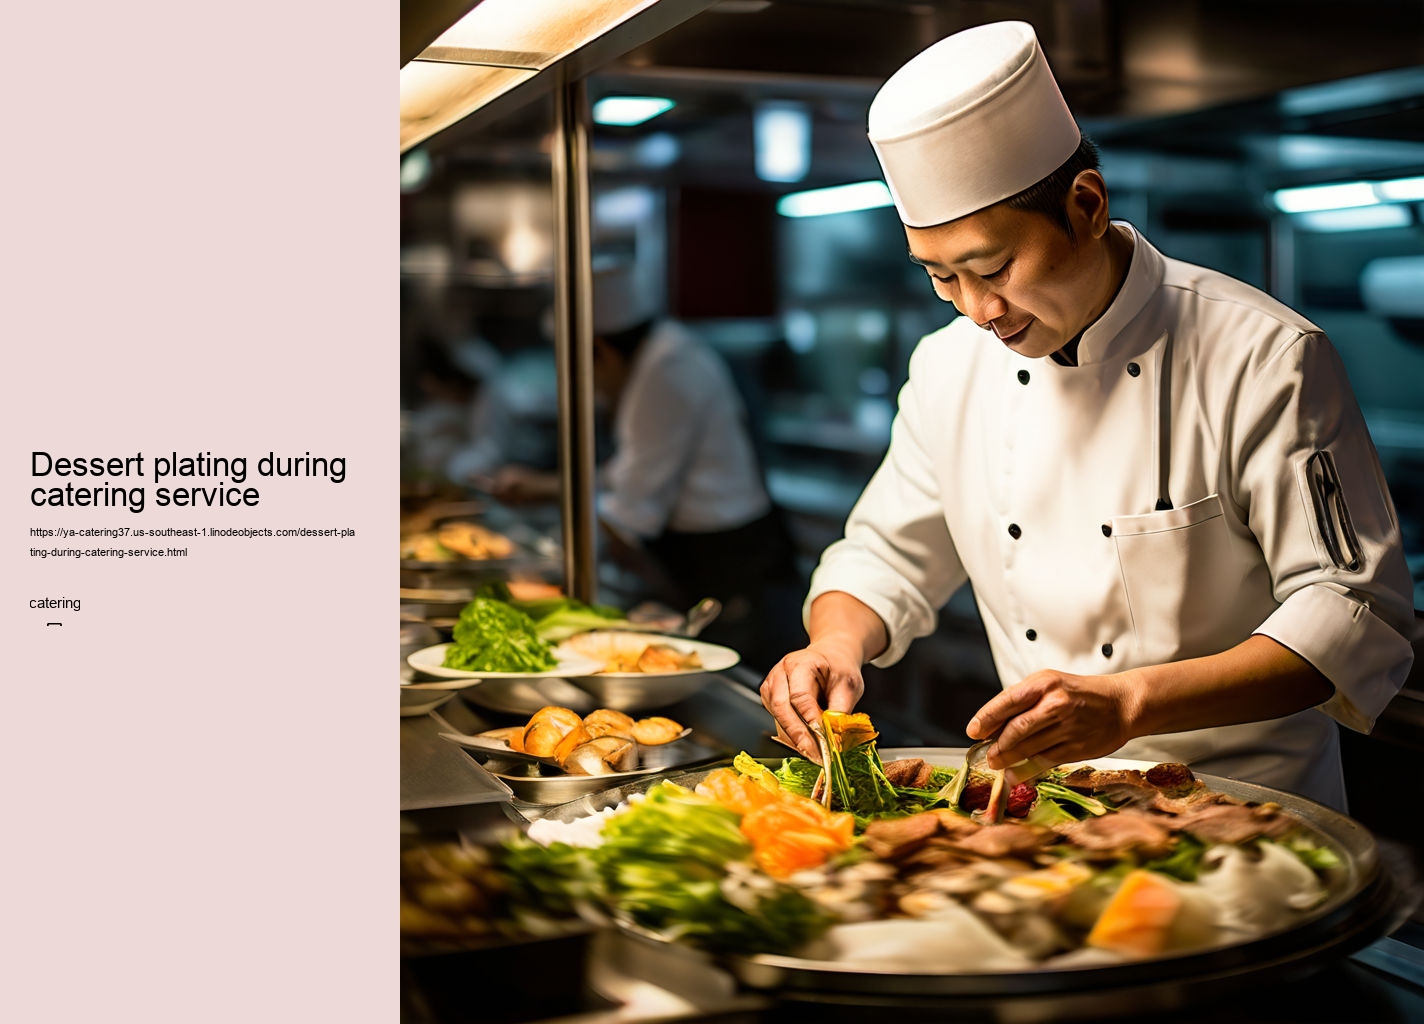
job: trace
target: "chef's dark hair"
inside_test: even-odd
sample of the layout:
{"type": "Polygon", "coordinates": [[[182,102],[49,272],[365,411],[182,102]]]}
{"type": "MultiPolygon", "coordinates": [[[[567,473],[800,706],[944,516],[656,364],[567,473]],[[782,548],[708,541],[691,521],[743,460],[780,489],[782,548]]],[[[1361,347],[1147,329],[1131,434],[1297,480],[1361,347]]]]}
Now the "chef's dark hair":
{"type": "Polygon", "coordinates": [[[1028,188],[1002,201],[1010,208],[1044,214],[1061,226],[1070,238],[1074,239],[1074,232],[1067,211],[1067,200],[1073,181],[1084,170],[1100,170],[1100,159],[1096,144],[1084,134],[1076,150],[1058,169],[1028,188]]]}
{"type": "Polygon", "coordinates": [[[650,332],[654,322],[650,319],[643,322],[617,332],[609,332],[596,335],[626,359],[631,359],[650,332]]]}

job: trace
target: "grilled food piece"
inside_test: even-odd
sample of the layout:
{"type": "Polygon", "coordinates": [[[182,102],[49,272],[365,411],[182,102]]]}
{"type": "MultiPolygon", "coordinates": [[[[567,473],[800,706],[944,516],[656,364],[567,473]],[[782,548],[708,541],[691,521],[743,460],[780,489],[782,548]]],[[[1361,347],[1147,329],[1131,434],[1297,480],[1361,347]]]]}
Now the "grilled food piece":
{"type": "Polygon", "coordinates": [[[632,737],[640,744],[652,746],[669,743],[678,738],[684,731],[684,727],[675,721],[664,717],[651,717],[637,720],[632,727],[632,737]]]}

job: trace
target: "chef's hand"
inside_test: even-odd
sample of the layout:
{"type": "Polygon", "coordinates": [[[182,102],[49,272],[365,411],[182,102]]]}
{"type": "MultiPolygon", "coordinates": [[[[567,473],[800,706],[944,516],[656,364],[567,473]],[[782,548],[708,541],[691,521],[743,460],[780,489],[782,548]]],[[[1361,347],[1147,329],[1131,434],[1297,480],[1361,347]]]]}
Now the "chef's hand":
{"type": "Polygon", "coordinates": [[[865,690],[861,671],[863,651],[857,642],[836,638],[826,638],[812,642],[806,648],[788,654],[768,673],[760,689],[762,704],[777,720],[778,731],[807,758],[819,762],[820,756],[818,745],[807,724],[820,721],[823,706],[829,710],[851,712],[865,690]]]}
{"type": "Polygon", "coordinates": [[[1131,684],[1125,675],[1079,676],[1046,669],[1033,674],[995,696],[978,711],[967,727],[968,736],[977,740],[999,735],[987,752],[987,763],[993,769],[1007,769],[1007,781],[1017,784],[1013,766],[1032,758],[1038,761],[1022,767],[1019,773],[1031,775],[1044,768],[1110,754],[1136,735],[1133,724],[1140,710],[1140,690],[1131,684]]]}

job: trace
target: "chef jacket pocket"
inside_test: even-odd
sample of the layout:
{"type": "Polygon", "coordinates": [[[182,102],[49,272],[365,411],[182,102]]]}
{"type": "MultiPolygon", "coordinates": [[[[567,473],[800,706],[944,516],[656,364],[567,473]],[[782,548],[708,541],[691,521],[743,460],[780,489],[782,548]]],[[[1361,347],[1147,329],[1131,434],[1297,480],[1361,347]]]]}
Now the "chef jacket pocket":
{"type": "Polygon", "coordinates": [[[1238,639],[1231,632],[1236,597],[1232,591],[1243,583],[1232,566],[1232,540],[1219,495],[1213,495],[1171,510],[1112,518],[1111,525],[1139,656],[1147,664],[1217,652],[1238,639]]]}

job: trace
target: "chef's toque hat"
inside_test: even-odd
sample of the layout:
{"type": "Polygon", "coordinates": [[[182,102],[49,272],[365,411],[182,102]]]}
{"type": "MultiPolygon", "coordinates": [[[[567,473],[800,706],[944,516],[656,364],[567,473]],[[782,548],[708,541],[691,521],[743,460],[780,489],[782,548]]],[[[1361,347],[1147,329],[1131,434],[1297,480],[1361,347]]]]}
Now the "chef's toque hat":
{"type": "Polygon", "coordinates": [[[1053,77],[1031,25],[1012,21],[976,26],[943,39],[912,58],[885,83],[872,102],[868,117],[869,136],[902,221],[910,227],[929,227],[962,217],[1019,193],[1052,173],[1074,153],[1082,137],[1053,77]]]}
{"type": "Polygon", "coordinates": [[[637,273],[637,266],[631,262],[593,270],[593,330],[597,336],[618,333],[651,320],[660,315],[661,307],[646,276],[637,273]]]}

